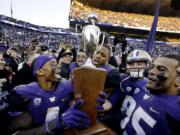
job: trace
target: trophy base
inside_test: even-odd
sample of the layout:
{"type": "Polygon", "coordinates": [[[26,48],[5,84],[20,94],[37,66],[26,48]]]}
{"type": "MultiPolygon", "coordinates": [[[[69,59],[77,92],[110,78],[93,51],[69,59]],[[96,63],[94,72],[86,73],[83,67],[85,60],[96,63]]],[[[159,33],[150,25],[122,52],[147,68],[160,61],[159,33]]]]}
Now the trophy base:
{"type": "Polygon", "coordinates": [[[96,123],[98,124],[93,125],[86,129],[70,129],[64,132],[66,133],[63,135],[117,135],[116,133],[101,123],[96,123]]]}

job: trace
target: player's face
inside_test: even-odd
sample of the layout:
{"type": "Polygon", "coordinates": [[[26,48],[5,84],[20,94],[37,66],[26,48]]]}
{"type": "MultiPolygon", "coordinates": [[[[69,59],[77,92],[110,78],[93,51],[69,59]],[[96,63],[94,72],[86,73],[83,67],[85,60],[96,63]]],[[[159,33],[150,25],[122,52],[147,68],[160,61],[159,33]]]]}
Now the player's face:
{"type": "Polygon", "coordinates": [[[138,69],[145,69],[146,67],[146,63],[142,61],[136,61],[128,63],[128,68],[132,71],[138,71],[138,69]]]}
{"type": "Polygon", "coordinates": [[[98,48],[95,52],[93,56],[92,63],[97,67],[101,66],[108,63],[109,57],[109,53],[111,53],[107,50],[109,49],[106,49],[106,48],[102,46],[103,47],[98,48]]]}
{"type": "Polygon", "coordinates": [[[158,58],[154,60],[151,66],[149,73],[149,79],[147,84],[147,88],[151,90],[153,92],[163,92],[165,93],[170,92],[173,87],[175,79],[177,74],[176,69],[178,65],[178,61],[176,61],[176,60],[164,57],[158,57],[158,58]]]}
{"type": "Polygon", "coordinates": [[[79,67],[80,66],[82,65],[86,62],[87,56],[85,52],[78,52],[76,57],[76,61],[79,67]]]}
{"type": "Polygon", "coordinates": [[[127,65],[127,70],[129,73],[131,77],[136,78],[140,78],[144,76],[144,72],[146,68],[146,63],[143,61],[131,61],[133,62],[129,62],[127,65]]]}
{"type": "Polygon", "coordinates": [[[51,59],[53,60],[48,61],[43,67],[42,69],[45,77],[46,77],[47,80],[52,81],[59,81],[61,79],[60,72],[60,66],[55,59],[51,59]]]}

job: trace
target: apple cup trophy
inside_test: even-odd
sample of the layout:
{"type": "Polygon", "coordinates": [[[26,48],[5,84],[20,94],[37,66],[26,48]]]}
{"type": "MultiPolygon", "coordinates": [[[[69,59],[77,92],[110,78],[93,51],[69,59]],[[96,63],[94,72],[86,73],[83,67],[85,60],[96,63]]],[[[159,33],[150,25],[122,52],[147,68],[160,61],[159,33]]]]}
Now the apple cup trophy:
{"type": "MultiPolygon", "coordinates": [[[[88,114],[89,117],[91,121],[90,127],[86,129],[71,129],[69,132],[68,130],[69,134],[77,135],[113,135],[113,134],[110,129],[109,129],[101,123],[97,121],[97,113],[96,106],[97,104],[96,99],[99,95],[100,91],[101,91],[105,88],[104,87],[105,80],[107,73],[105,70],[96,68],[91,62],[91,59],[94,52],[97,46],[99,46],[99,38],[101,33],[99,27],[94,24],[97,22],[97,15],[95,14],[91,14],[88,16],[88,20],[92,23],[89,25],[87,25],[83,27],[83,29],[82,34],[84,43],[83,46],[86,50],[86,51],[88,58],[86,62],[82,67],[76,68],[73,72],[73,76],[72,81],[73,79],[74,92],[74,96],[75,100],[79,99],[80,98],[84,99],[84,103],[81,107],[80,109],[88,114]]],[[[103,43],[102,41],[101,46],[103,43]]]]}

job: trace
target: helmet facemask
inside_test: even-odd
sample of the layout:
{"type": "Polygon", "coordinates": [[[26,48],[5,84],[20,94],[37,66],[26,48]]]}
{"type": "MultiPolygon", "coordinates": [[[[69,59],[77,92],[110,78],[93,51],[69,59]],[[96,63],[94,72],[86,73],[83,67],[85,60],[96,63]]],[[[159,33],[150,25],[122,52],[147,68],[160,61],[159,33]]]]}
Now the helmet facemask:
{"type": "MultiPolygon", "coordinates": [[[[144,77],[144,74],[147,68],[140,68],[136,67],[138,68],[132,68],[128,63],[127,65],[127,69],[129,73],[132,78],[139,78],[144,77]]],[[[146,66],[147,66],[147,65],[146,64],[146,66]]]]}
{"type": "Polygon", "coordinates": [[[127,65],[126,63],[127,67],[126,65],[127,70],[132,78],[139,78],[144,77],[147,72],[148,72],[151,60],[151,57],[146,51],[142,50],[136,50],[132,51],[127,57],[127,61],[126,59],[127,65]]]}

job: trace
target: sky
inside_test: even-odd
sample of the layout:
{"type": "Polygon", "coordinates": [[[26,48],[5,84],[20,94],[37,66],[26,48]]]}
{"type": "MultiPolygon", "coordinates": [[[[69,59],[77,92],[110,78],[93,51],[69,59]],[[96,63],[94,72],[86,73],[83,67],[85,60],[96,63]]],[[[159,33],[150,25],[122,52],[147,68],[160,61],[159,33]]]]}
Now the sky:
{"type": "Polygon", "coordinates": [[[68,19],[70,10],[70,1],[72,0],[0,0],[0,15],[5,15],[10,17],[11,15],[11,3],[12,1],[13,17],[14,18],[28,22],[32,23],[33,24],[44,26],[58,27],[61,28],[69,28],[69,23],[68,19]]]}

